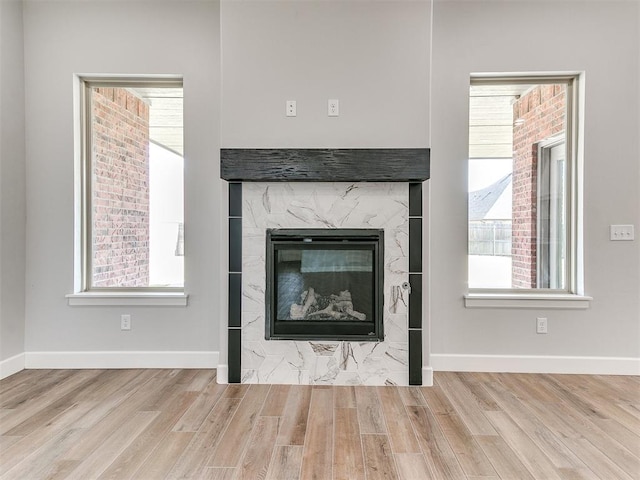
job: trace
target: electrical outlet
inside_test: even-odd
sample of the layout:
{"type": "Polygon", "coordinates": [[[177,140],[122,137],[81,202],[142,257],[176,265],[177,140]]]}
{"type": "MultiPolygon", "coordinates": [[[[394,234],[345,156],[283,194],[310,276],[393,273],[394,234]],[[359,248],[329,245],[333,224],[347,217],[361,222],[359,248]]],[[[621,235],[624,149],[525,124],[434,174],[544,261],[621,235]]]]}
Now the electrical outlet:
{"type": "Polygon", "coordinates": [[[329,99],[328,102],[328,116],[339,116],[339,100],[337,99],[329,99]]]}
{"type": "Polygon", "coordinates": [[[536,332],[539,334],[546,334],[548,333],[547,324],[547,318],[542,317],[538,317],[536,320],[536,332]]]}
{"type": "Polygon", "coordinates": [[[127,314],[123,314],[122,316],[121,314],[121,330],[131,330],[131,315],[127,314]]]}
{"type": "Polygon", "coordinates": [[[293,117],[297,116],[297,105],[295,100],[287,100],[286,103],[286,116],[289,117],[293,117]]]}

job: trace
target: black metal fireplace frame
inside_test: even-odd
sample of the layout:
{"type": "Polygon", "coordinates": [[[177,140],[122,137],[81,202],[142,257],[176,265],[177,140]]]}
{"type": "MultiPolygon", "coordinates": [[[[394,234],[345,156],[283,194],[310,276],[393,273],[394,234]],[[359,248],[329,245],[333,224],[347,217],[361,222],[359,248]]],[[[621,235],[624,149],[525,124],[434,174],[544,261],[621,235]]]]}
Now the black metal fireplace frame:
{"type": "Polygon", "coordinates": [[[270,340],[301,340],[380,341],[384,340],[384,230],[380,229],[310,229],[266,229],[266,268],[267,274],[265,296],[265,339],[270,340]],[[304,247],[300,239],[310,239],[314,245],[341,247],[355,244],[372,246],[374,273],[374,321],[311,321],[307,320],[299,321],[294,320],[278,321],[276,312],[277,304],[275,297],[275,253],[278,247],[283,245],[304,247]]]}

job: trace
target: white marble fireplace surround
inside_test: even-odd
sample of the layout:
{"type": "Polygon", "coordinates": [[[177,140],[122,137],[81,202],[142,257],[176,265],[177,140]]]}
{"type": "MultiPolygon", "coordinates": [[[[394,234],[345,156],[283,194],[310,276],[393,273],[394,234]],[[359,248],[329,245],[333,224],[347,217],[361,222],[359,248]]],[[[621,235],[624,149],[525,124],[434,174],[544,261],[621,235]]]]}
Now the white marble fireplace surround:
{"type": "Polygon", "coordinates": [[[370,385],[408,385],[408,293],[400,289],[403,296],[392,307],[392,287],[401,285],[409,280],[408,183],[305,183],[243,183],[242,226],[242,288],[241,383],[286,384],[370,385]],[[265,245],[267,228],[383,228],[385,237],[384,260],[384,341],[376,342],[265,340],[265,245]]]}

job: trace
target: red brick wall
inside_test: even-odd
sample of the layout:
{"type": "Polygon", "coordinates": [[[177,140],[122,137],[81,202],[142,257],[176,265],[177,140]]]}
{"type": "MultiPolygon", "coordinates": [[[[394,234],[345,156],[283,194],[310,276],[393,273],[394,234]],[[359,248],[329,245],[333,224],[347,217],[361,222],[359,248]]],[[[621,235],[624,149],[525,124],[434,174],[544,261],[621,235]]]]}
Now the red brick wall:
{"type": "Polygon", "coordinates": [[[147,104],[125,89],[119,88],[94,88],[92,99],[93,111],[92,120],[93,164],[92,196],[93,200],[93,256],[92,287],[131,287],[148,286],[149,282],[149,110],[147,104]]]}
{"type": "Polygon", "coordinates": [[[512,229],[512,288],[537,288],[536,258],[537,214],[537,154],[539,142],[564,131],[566,110],[566,85],[538,85],[515,102],[513,108],[514,123],[513,142],[514,151],[513,158],[512,229]]]}

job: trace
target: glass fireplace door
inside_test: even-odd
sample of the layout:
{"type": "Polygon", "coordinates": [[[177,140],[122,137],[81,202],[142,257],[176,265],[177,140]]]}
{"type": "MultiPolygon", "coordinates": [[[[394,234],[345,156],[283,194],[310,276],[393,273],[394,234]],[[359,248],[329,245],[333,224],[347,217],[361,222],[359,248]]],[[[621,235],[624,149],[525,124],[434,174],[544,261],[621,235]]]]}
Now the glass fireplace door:
{"type": "Polygon", "coordinates": [[[380,339],[382,303],[382,252],[380,246],[382,232],[368,230],[271,230],[267,237],[267,338],[344,339],[360,339],[373,340],[380,339]]]}

